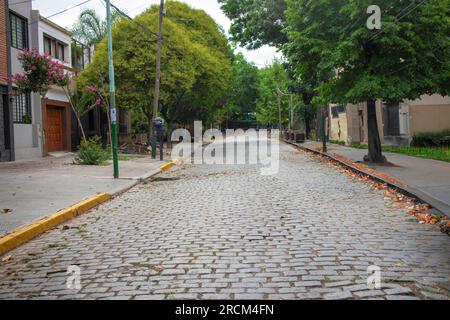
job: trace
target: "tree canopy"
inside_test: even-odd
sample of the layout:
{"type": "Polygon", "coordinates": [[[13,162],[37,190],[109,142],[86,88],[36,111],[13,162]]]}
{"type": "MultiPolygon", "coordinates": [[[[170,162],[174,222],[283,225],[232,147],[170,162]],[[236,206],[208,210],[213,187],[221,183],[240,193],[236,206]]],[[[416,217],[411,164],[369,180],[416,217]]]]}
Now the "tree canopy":
{"type": "MultiPolygon", "coordinates": [[[[163,27],[163,42],[161,62],[161,85],[160,112],[169,124],[176,122],[187,123],[194,119],[213,121],[216,114],[223,105],[230,84],[231,70],[231,50],[224,34],[211,17],[201,10],[192,9],[185,4],[174,1],[167,1],[163,27]]],[[[132,21],[123,19],[113,27],[113,48],[117,90],[116,95],[119,107],[131,110],[137,120],[146,118],[148,123],[152,120],[152,108],[156,63],[156,33],[158,25],[159,6],[152,6],[132,21]]],[[[105,38],[99,44],[94,56],[94,62],[80,74],[80,85],[96,84],[100,81],[107,87],[105,79],[108,79],[107,42],[105,38]]]]}
{"type": "Polygon", "coordinates": [[[218,0],[223,11],[232,22],[230,30],[233,41],[250,49],[255,49],[265,45],[269,45],[277,47],[286,42],[286,36],[282,31],[284,27],[286,5],[285,0],[218,0]]]}

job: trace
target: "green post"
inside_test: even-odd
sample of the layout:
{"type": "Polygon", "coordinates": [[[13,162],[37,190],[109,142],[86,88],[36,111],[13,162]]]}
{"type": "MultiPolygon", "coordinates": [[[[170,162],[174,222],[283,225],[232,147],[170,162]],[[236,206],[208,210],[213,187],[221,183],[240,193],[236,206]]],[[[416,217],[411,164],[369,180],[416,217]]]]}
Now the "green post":
{"type": "Polygon", "coordinates": [[[110,0],[106,0],[107,21],[108,37],[108,49],[109,71],[109,81],[110,103],[111,129],[112,141],[113,158],[114,176],[115,179],[119,178],[118,152],[117,125],[117,113],[115,101],[115,81],[113,59],[112,35],[111,30],[111,15],[110,0]]]}

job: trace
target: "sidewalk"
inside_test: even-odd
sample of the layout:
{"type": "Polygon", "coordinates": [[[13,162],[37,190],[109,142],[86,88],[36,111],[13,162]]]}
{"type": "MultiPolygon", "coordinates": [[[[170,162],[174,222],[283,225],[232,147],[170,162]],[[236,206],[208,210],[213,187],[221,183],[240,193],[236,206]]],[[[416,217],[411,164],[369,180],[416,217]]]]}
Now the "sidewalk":
{"type": "MultiPolygon", "coordinates": [[[[446,215],[450,217],[450,163],[443,162],[435,160],[418,158],[402,154],[385,152],[385,155],[390,165],[378,165],[363,163],[367,166],[390,176],[400,181],[406,185],[406,190],[422,199],[446,215]]],[[[332,144],[328,144],[328,153],[332,155],[337,154],[346,158],[354,162],[363,162],[363,157],[367,154],[367,150],[358,149],[332,144]]],[[[319,142],[308,141],[300,146],[315,149],[323,145],[319,142]]]]}
{"type": "Polygon", "coordinates": [[[82,166],[73,164],[73,155],[69,154],[62,157],[50,157],[33,160],[0,163],[0,236],[80,201],[97,193],[105,193],[114,194],[130,187],[139,181],[159,172],[162,163],[149,157],[133,157],[128,161],[119,161],[120,179],[113,179],[113,171],[112,164],[101,166],[82,166]],[[5,213],[3,209],[11,209],[11,212],[5,213]]]}

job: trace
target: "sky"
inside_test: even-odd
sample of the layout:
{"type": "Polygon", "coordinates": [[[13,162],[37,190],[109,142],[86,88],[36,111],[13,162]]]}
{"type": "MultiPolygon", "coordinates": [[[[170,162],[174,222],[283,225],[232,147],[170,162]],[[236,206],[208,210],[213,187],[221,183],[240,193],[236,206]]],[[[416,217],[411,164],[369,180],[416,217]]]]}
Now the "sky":
{"type": "MultiPolygon", "coordinates": [[[[103,0],[92,0],[84,4],[59,15],[49,18],[54,22],[65,28],[70,29],[77,19],[80,12],[86,8],[91,8],[96,10],[103,19],[105,15],[105,8],[103,0]]],[[[228,32],[231,22],[221,10],[217,0],[178,0],[185,3],[192,7],[206,11],[212,18],[228,32]]],[[[47,17],[68,8],[83,2],[83,0],[32,0],[33,9],[38,10],[42,16],[47,17]]],[[[239,47],[237,51],[244,54],[248,61],[255,63],[259,68],[271,63],[275,57],[280,57],[281,55],[277,53],[275,48],[265,46],[257,50],[247,50],[239,47]]],[[[160,0],[111,0],[112,3],[130,16],[135,16],[153,4],[159,4],[160,0]]]]}

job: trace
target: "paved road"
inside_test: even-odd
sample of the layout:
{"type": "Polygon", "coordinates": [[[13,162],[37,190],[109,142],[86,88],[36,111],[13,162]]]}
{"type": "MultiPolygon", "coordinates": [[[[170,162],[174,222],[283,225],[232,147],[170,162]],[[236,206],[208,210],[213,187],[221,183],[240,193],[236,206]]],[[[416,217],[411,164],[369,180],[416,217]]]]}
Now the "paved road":
{"type": "Polygon", "coordinates": [[[140,185],[129,192],[11,252],[11,260],[0,263],[0,298],[81,299],[85,298],[114,299],[320,299],[374,298],[401,299],[447,299],[450,273],[450,239],[430,226],[417,224],[403,209],[390,209],[382,193],[365,183],[353,180],[333,167],[282,144],[279,175],[262,176],[256,166],[200,166],[186,165],[159,177],[168,179],[140,185]],[[381,290],[367,290],[366,279],[369,264],[381,267],[382,286],[381,290]],[[78,265],[81,270],[81,290],[66,288],[68,265],[78,265]]]}

